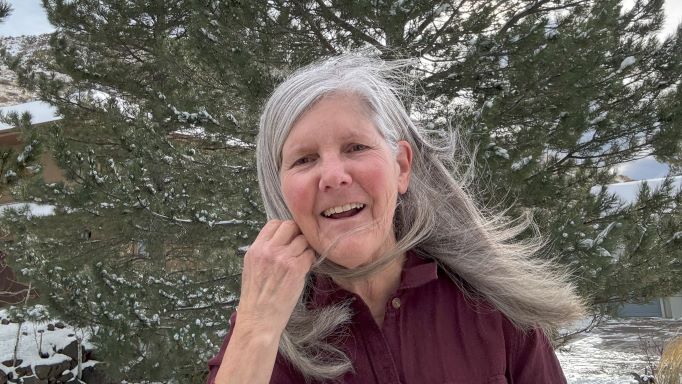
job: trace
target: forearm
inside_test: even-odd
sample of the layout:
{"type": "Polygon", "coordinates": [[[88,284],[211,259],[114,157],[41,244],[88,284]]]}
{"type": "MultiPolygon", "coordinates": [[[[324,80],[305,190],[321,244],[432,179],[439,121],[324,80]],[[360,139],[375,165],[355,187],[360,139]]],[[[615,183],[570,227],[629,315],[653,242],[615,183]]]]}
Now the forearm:
{"type": "Polygon", "coordinates": [[[214,378],[209,375],[209,384],[266,384],[270,382],[277,354],[280,337],[302,293],[307,275],[316,259],[315,253],[309,246],[307,241],[294,221],[269,220],[263,228],[245,255],[240,298],[239,320],[235,324],[219,366],[214,378]]]}
{"type": "Polygon", "coordinates": [[[216,377],[215,384],[266,384],[270,381],[277,353],[280,334],[270,331],[259,331],[248,329],[240,329],[238,324],[231,338],[216,377]]]}

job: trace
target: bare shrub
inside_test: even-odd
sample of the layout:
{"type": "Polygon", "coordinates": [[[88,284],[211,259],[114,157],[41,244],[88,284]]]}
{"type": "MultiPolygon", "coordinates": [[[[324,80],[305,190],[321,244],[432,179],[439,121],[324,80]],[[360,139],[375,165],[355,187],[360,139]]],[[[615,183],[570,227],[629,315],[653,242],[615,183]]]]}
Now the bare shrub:
{"type": "Polygon", "coordinates": [[[660,362],[658,367],[658,371],[656,376],[658,384],[680,384],[682,381],[682,336],[677,336],[666,344],[662,354],[660,362]]]}

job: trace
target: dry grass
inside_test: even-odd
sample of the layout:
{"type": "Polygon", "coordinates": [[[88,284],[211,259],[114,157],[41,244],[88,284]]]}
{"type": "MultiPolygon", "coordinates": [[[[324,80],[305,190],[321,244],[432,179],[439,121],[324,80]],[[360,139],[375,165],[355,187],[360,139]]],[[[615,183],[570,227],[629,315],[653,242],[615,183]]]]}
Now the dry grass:
{"type": "Polygon", "coordinates": [[[658,369],[657,380],[657,384],[680,384],[682,381],[682,336],[678,336],[666,344],[661,357],[658,369]]]}

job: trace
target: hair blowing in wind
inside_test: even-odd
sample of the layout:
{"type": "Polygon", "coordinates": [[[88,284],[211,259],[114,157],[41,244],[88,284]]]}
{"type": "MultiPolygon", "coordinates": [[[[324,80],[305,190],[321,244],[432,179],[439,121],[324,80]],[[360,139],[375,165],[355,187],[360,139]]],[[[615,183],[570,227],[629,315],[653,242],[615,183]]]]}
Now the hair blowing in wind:
{"type": "MultiPolygon", "coordinates": [[[[536,328],[548,332],[583,315],[583,304],[563,271],[550,262],[536,256],[545,244],[538,234],[519,241],[519,235],[534,227],[531,217],[509,218],[482,208],[472,197],[472,173],[458,174],[455,159],[467,158],[464,146],[460,145],[455,131],[445,139],[436,139],[412,120],[401,100],[408,98],[411,79],[409,75],[410,61],[385,61],[357,53],[333,57],[314,63],[295,72],[274,91],[263,110],[257,145],[257,162],[260,187],[268,219],[292,219],[283,198],[279,180],[283,144],[296,121],[322,98],[335,94],[348,94],[358,98],[367,107],[376,128],[393,150],[401,140],[407,141],[413,150],[412,172],[408,191],[398,197],[393,226],[397,242],[395,247],[368,264],[352,269],[346,269],[326,259],[324,251],[313,269],[314,273],[342,279],[352,279],[366,277],[385,267],[406,251],[412,251],[422,257],[435,260],[443,271],[472,299],[484,299],[522,330],[536,328]]],[[[336,378],[352,369],[351,361],[334,343],[344,334],[344,324],[352,317],[348,306],[343,304],[314,310],[308,309],[305,301],[314,286],[310,278],[280,340],[279,351],[310,381],[336,378]]],[[[357,228],[338,237],[332,246],[353,233],[367,228],[357,228]]]]}

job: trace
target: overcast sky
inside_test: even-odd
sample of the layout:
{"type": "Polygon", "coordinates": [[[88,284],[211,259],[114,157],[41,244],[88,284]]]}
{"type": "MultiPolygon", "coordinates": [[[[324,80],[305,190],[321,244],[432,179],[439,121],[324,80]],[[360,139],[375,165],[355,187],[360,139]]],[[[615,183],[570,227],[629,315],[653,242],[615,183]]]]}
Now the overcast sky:
{"type": "MultiPolygon", "coordinates": [[[[0,36],[13,36],[40,34],[53,31],[53,27],[49,23],[39,0],[8,0],[14,10],[13,14],[0,25],[0,36]]],[[[682,20],[682,0],[665,0],[664,8],[666,13],[666,23],[664,28],[663,35],[671,34],[682,20]]],[[[635,0],[623,0],[624,6],[631,6],[635,0]]]]}
{"type": "Polygon", "coordinates": [[[0,36],[9,36],[32,35],[52,32],[54,29],[48,21],[40,0],[9,0],[13,10],[12,14],[6,19],[4,23],[0,24],[0,36]]]}
{"type": "MultiPolygon", "coordinates": [[[[8,0],[15,11],[0,25],[0,36],[9,36],[32,35],[52,32],[54,28],[50,25],[40,0],[8,0]]],[[[632,162],[619,166],[619,173],[637,180],[641,179],[662,177],[666,175],[668,171],[667,165],[658,163],[652,157],[632,162]]],[[[665,0],[664,8],[666,13],[666,23],[660,36],[666,36],[673,33],[678,25],[682,20],[682,0],[665,0]]],[[[635,0],[624,0],[625,7],[630,6],[635,0]]]]}

